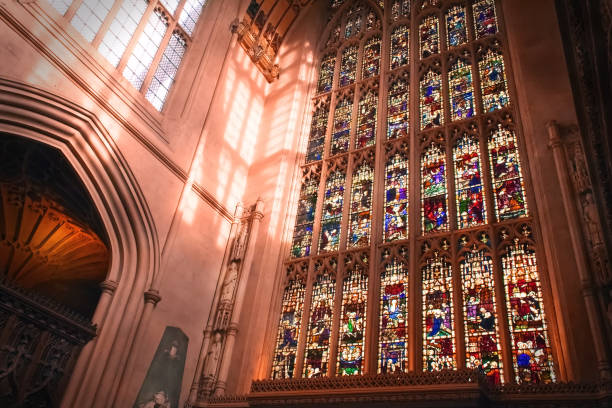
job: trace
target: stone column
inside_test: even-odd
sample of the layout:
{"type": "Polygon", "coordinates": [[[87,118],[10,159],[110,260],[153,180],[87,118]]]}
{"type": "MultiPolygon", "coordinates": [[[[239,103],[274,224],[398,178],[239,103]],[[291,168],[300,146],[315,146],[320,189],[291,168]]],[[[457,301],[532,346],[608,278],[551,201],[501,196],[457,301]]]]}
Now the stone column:
{"type": "Polygon", "coordinates": [[[195,373],[188,400],[188,404],[191,406],[197,401],[204,365],[210,344],[213,331],[215,317],[221,291],[225,280],[226,266],[229,262],[232,249],[232,245],[240,229],[241,220],[243,213],[243,206],[239,202],[236,207],[227,245],[225,251],[221,269],[210,312],[208,321],[204,330],[204,336],[196,368],[195,373]]]}
{"type": "Polygon", "coordinates": [[[581,219],[570,186],[570,179],[561,139],[559,125],[553,121],[548,123],[549,145],[552,149],[563,203],[566,215],[579,276],[581,284],[591,330],[591,337],[593,341],[598,362],[598,368],[602,379],[611,379],[610,366],[606,354],[605,346],[601,334],[605,330],[600,323],[598,309],[592,282],[590,275],[583,242],[581,226],[577,220],[581,219]]]}
{"type": "Polygon", "coordinates": [[[263,201],[258,199],[252,214],[252,220],[250,233],[246,251],[244,255],[242,269],[236,293],[231,321],[227,329],[225,342],[225,346],[222,353],[215,390],[213,396],[219,396],[224,395],[226,386],[227,377],[232,359],[235,340],[239,325],[241,313],[251,269],[255,243],[257,237],[260,222],[263,217],[263,201]]]}

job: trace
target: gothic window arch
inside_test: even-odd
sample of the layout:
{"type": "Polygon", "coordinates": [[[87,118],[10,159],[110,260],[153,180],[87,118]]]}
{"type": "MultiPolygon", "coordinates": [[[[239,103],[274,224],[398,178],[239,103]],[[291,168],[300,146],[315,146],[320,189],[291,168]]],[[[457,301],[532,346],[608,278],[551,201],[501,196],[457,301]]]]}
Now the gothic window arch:
{"type": "Polygon", "coordinates": [[[195,28],[207,0],[103,0],[49,0],[50,5],[70,23],[113,67],[122,72],[123,77],[147,99],[157,110],[161,111],[176,77],[184,55],[191,43],[195,28]]]}
{"type": "Polygon", "coordinates": [[[553,346],[545,310],[549,312],[542,284],[544,254],[536,235],[537,218],[529,204],[530,190],[511,79],[511,68],[498,0],[330,1],[332,14],[321,50],[309,141],[302,173],[320,172],[317,201],[312,199],[309,209],[315,209],[308,242],[302,229],[304,191],[300,195],[293,246],[285,261],[283,309],[298,282],[292,272],[299,264],[304,267],[303,316],[296,350],[281,334],[281,329],[292,331],[287,318],[281,313],[272,377],[297,377],[338,376],[396,372],[453,370],[464,368],[478,370],[492,383],[548,383],[556,380],[553,346]],[[283,355],[295,361],[278,369],[283,355]]]}

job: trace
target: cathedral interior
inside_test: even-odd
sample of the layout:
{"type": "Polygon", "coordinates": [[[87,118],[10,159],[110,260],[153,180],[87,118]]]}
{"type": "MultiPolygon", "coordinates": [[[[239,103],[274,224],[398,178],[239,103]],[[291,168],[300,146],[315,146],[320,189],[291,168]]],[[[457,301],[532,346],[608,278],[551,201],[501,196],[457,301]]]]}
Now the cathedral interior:
{"type": "Polygon", "coordinates": [[[0,407],[178,408],[218,407],[612,407],[612,0],[0,0],[0,407]]]}

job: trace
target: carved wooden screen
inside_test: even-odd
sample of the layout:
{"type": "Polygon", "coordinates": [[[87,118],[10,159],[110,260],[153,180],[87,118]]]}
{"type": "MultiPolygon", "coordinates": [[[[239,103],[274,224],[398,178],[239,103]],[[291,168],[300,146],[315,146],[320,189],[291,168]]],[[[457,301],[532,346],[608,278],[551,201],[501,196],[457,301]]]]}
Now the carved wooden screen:
{"type": "MultiPolygon", "coordinates": [[[[311,199],[309,233],[302,231],[304,206],[298,208],[293,248],[285,265],[308,264],[303,310],[294,369],[274,368],[273,375],[314,377],[469,368],[479,370],[494,384],[505,382],[535,383],[555,381],[551,339],[544,310],[549,308],[541,281],[543,267],[542,252],[534,231],[534,213],[528,204],[530,193],[518,121],[510,67],[499,2],[495,0],[330,1],[333,16],[324,35],[313,102],[311,134],[302,174],[321,174],[318,181],[318,199],[311,199]]],[[[279,328],[278,343],[287,347],[292,342],[281,336],[279,328]]],[[[294,286],[288,279],[283,303],[294,286]]],[[[281,316],[280,327],[287,327],[287,318],[281,316]]],[[[274,367],[283,359],[277,350],[274,367]]],[[[306,193],[303,186],[299,199],[302,204],[306,193]]]]}

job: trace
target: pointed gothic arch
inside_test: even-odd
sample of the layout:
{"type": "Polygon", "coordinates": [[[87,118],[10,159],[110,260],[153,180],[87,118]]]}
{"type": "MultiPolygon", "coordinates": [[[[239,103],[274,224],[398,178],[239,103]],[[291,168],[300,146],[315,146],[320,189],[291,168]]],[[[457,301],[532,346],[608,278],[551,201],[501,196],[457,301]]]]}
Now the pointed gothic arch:
{"type": "Polygon", "coordinates": [[[111,260],[106,279],[102,284],[102,293],[92,320],[98,327],[97,337],[85,346],[77,362],[63,399],[66,406],[93,406],[95,400],[108,399],[116,392],[117,378],[122,379],[129,372],[131,352],[141,327],[145,326],[151,307],[161,299],[155,288],[160,262],[160,248],[155,224],[147,204],[135,178],[113,139],[101,123],[92,113],[65,99],[29,85],[0,78],[0,132],[33,140],[56,148],[63,154],[83,183],[99,214],[108,238],[111,260]]]}

